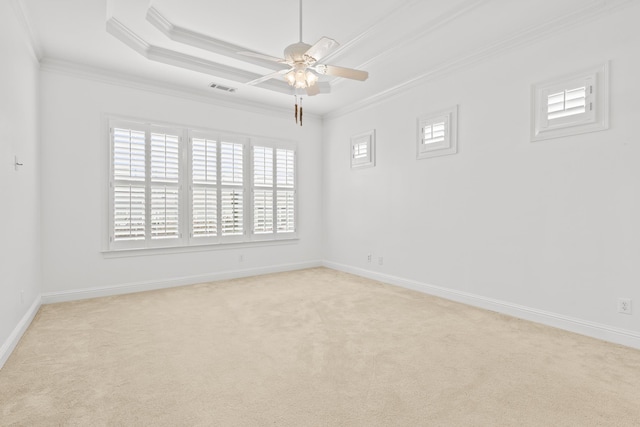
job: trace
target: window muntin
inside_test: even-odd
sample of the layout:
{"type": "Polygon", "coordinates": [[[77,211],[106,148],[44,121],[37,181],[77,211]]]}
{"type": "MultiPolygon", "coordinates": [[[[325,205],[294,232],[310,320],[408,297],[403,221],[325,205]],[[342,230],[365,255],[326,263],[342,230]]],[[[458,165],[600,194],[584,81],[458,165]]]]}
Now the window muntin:
{"type": "Polygon", "coordinates": [[[253,143],[249,138],[236,136],[226,137],[211,133],[158,127],[150,124],[110,120],[110,158],[109,249],[114,250],[242,242],[295,237],[296,225],[295,148],[289,144],[285,148],[278,142],[262,144],[253,143]]]}

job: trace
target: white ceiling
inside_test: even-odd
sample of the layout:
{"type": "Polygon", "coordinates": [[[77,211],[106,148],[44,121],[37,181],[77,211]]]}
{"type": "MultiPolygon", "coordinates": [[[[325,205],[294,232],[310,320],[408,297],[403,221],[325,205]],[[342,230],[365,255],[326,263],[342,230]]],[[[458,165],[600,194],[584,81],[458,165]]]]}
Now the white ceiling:
{"type": "MultiPolygon", "coordinates": [[[[244,84],[255,77],[274,71],[265,66],[239,59],[235,52],[238,47],[281,58],[283,48],[299,39],[298,0],[237,0],[231,1],[201,0],[20,0],[42,62],[98,68],[119,76],[128,76],[221,98],[236,99],[286,107],[292,104],[292,96],[284,93],[288,88],[283,81],[269,81],[261,86],[254,87],[244,84]],[[238,89],[234,94],[208,88],[212,82],[238,89]]],[[[303,40],[310,45],[324,35],[337,40],[341,46],[322,62],[369,71],[370,78],[364,82],[322,77],[332,85],[331,93],[305,99],[306,112],[326,114],[397,89],[408,82],[450,71],[567,28],[587,21],[601,13],[633,0],[348,0],[303,1],[303,40]]]]}

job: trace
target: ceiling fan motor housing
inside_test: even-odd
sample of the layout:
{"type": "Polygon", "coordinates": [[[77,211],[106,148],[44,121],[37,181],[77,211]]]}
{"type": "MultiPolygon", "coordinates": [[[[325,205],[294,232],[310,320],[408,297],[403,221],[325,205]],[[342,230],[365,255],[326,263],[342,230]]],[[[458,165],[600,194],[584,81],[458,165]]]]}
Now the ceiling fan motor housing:
{"type": "Polygon", "coordinates": [[[286,61],[292,63],[307,62],[304,54],[308,51],[311,46],[307,44],[302,42],[298,42],[290,45],[284,49],[284,56],[286,61]]]}

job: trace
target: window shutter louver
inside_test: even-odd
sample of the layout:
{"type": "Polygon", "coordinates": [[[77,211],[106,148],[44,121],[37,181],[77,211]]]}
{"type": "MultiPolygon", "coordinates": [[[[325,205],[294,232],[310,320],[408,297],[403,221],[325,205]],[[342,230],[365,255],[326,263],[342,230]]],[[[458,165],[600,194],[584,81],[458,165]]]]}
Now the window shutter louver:
{"type": "Polygon", "coordinates": [[[113,170],[114,174],[113,178],[116,180],[141,181],[145,181],[145,132],[127,129],[115,128],[113,131],[113,170]]]}
{"type": "Polygon", "coordinates": [[[295,192],[292,190],[285,191],[280,189],[285,188],[293,189],[295,185],[295,173],[294,169],[295,159],[295,154],[293,150],[281,149],[276,149],[276,156],[277,181],[276,202],[276,215],[277,233],[295,232],[295,192]]]}
{"type": "Polygon", "coordinates": [[[274,230],[273,205],[274,200],[273,189],[274,176],[273,171],[273,147],[253,146],[253,185],[259,189],[254,189],[253,196],[253,233],[260,234],[273,233],[274,230]]]}
{"type": "Polygon", "coordinates": [[[446,124],[443,120],[442,122],[439,122],[426,125],[423,129],[423,144],[429,144],[442,142],[445,140],[446,124]]]}
{"type": "Polygon", "coordinates": [[[239,143],[221,142],[220,146],[221,190],[221,232],[222,236],[227,236],[240,235],[244,234],[244,193],[242,188],[228,188],[231,187],[242,187],[244,183],[243,166],[244,157],[243,154],[244,145],[239,143]]]}
{"type": "Polygon", "coordinates": [[[253,146],[254,162],[254,167],[253,171],[254,177],[254,186],[267,186],[269,187],[273,185],[273,148],[268,147],[253,146]]]}
{"type": "Polygon", "coordinates": [[[273,233],[273,190],[254,190],[254,213],[253,217],[254,221],[254,233],[258,234],[265,233],[273,233]]]}
{"type": "Polygon", "coordinates": [[[278,149],[276,151],[277,162],[276,166],[277,170],[277,186],[280,187],[294,188],[294,150],[278,149]]]}
{"type": "Polygon", "coordinates": [[[221,192],[221,231],[223,236],[237,235],[241,235],[244,233],[243,224],[243,190],[239,189],[223,189],[221,192]]]}
{"type": "Polygon", "coordinates": [[[151,235],[152,239],[161,238],[174,238],[179,237],[179,192],[177,188],[165,186],[152,186],[151,193],[151,235]]]}
{"type": "Polygon", "coordinates": [[[584,86],[548,95],[547,104],[547,116],[548,120],[551,120],[575,115],[585,113],[586,107],[587,88],[584,86]]]}
{"type": "Polygon", "coordinates": [[[223,185],[243,185],[243,144],[223,142],[221,144],[221,180],[223,185]]]}
{"type": "Polygon", "coordinates": [[[354,159],[358,159],[367,158],[368,154],[368,143],[366,142],[359,142],[361,143],[354,144],[353,147],[353,157],[354,159]]]}
{"type": "Polygon", "coordinates": [[[294,198],[295,194],[294,191],[277,191],[277,230],[279,233],[284,232],[295,232],[295,209],[294,198]]]}
{"type": "Polygon", "coordinates": [[[206,139],[192,138],[192,237],[214,237],[218,235],[217,180],[217,141],[206,139]]]}
{"type": "Polygon", "coordinates": [[[217,192],[215,188],[198,188],[194,187],[192,199],[193,237],[212,237],[217,235],[217,192]]]}
{"type": "Polygon", "coordinates": [[[217,180],[217,145],[216,141],[194,138],[192,141],[192,168],[193,184],[216,184],[217,180]]]}
{"type": "Polygon", "coordinates": [[[113,223],[114,231],[113,237],[114,241],[133,240],[145,240],[145,221],[146,211],[145,207],[146,203],[144,186],[122,185],[118,185],[114,187],[114,225],[113,223]]]}

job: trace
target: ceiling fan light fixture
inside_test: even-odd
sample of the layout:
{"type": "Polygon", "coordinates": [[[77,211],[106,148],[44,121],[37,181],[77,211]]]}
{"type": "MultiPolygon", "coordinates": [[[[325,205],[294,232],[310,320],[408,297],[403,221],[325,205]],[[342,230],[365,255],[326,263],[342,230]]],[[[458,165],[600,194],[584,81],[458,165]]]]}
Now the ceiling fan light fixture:
{"type": "Polygon", "coordinates": [[[302,67],[292,70],[285,74],[284,78],[287,83],[297,89],[304,89],[311,86],[315,85],[318,81],[318,77],[312,72],[302,67]]]}

